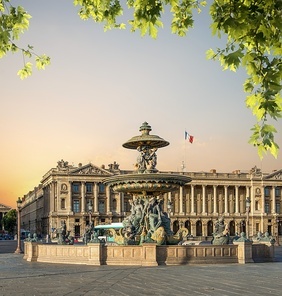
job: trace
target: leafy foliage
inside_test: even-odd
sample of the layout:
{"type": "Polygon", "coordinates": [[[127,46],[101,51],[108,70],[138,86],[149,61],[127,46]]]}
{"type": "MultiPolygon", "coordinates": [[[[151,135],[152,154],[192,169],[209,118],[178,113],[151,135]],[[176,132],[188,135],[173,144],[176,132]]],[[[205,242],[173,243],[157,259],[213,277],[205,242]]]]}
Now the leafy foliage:
{"type": "MultiPolygon", "coordinates": [[[[282,115],[281,81],[282,77],[282,0],[213,0],[209,8],[212,20],[211,29],[213,34],[219,37],[225,36],[227,40],[225,48],[209,49],[206,54],[208,59],[219,60],[224,70],[228,69],[235,72],[240,66],[245,69],[248,76],[244,84],[244,90],[247,94],[246,104],[251,110],[257,121],[256,125],[251,129],[253,133],[249,142],[258,148],[258,153],[261,158],[268,151],[277,158],[279,148],[274,139],[274,135],[277,131],[273,126],[267,123],[268,119],[278,120],[282,115]]],[[[126,29],[126,24],[117,22],[117,18],[122,16],[124,7],[132,12],[132,19],[128,21],[132,32],[139,30],[142,36],[148,34],[153,38],[157,38],[158,30],[164,26],[161,19],[165,9],[170,9],[172,15],[171,32],[180,36],[185,36],[188,30],[194,26],[193,15],[195,11],[200,13],[202,8],[207,5],[207,1],[185,0],[127,0],[126,3],[120,0],[74,0],[74,5],[79,7],[79,16],[84,20],[91,18],[96,22],[103,23],[105,31],[114,28],[126,29]]],[[[28,28],[30,16],[20,7],[15,8],[11,6],[9,0],[0,0],[0,58],[9,51],[13,52],[19,49],[13,41],[28,28]]],[[[36,57],[36,68],[43,69],[50,63],[50,59],[45,55],[36,57]]],[[[32,63],[24,63],[24,67],[17,73],[22,79],[30,75],[32,71],[32,63]]],[[[33,56],[32,47],[28,46],[26,50],[22,49],[23,55],[29,58],[33,56]]]]}
{"type": "Polygon", "coordinates": [[[9,211],[3,218],[4,229],[10,233],[14,233],[15,227],[16,227],[17,213],[15,209],[13,209],[9,211]]]}
{"type": "Polygon", "coordinates": [[[19,40],[21,34],[28,30],[29,26],[29,21],[31,17],[21,6],[16,7],[12,6],[9,0],[0,0],[0,59],[4,56],[9,52],[13,53],[20,50],[22,52],[24,65],[22,69],[17,72],[21,79],[23,79],[31,75],[33,64],[24,60],[27,58],[31,59],[34,55],[36,58],[36,69],[44,69],[46,65],[50,65],[50,58],[45,55],[39,56],[33,52],[33,47],[29,45],[25,48],[21,48],[16,45],[15,41],[19,40]]]}
{"type": "Polygon", "coordinates": [[[246,100],[247,107],[251,109],[254,116],[256,116],[257,123],[251,130],[254,132],[248,142],[258,147],[258,153],[261,158],[268,150],[273,156],[277,157],[279,148],[277,144],[274,140],[274,135],[277,131],[273,126],[266,123],[269,118],[276,120],[282,116],[281,82],[282,78],[282,0],[276,0],[256,1],[244,0],[219,0],[213,2],[210,8],[210,14],[213,21],[212,26],[212,32],[220,37],[224,33],[227,37],[226,48],[214,51],[211,49],[207,51],[207,57],[213,59],[219,60],[224,69],[229,69],[235,72],[239,66],[245,67],[248,77],[244,84],[244,91],[248,94],[246,100]]]}

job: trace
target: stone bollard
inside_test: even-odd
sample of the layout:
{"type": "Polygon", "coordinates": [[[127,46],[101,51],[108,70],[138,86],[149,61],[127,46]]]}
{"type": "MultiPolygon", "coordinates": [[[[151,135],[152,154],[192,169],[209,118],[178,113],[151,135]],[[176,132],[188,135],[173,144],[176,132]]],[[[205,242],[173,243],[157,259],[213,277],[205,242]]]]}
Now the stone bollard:
{"type": "Polygon", "coordinates": [[[254,263],[252,255],[252,244],[254,244],[250,241],[234,241],[233,244],[238,246],[238,262],[239,264],[254,263]]]}
{"type": "Polygon", "coordinates": [[[89,260],[88,258],[89,265],[99,265],[99,266],[103,264],[103,253],[102,255],[103,249],[103,244],[99,242],[97,243],[88,243],[87,246],[89,249],[89,260]]]}
{"type": "Polygon", "coordinates": [[[25,259],[30,262],[32,262],[37,261],[38,257],[38,244],[40,243],[34,242],[24,242],[24,255],[23,259],[25,259]]]}
{"type": "Polygon", "coordinates": [[[142,266],[158,266],[157,257],[157,247],[156,243],[143,243],[142,247],[143,251],[143,255],[142,262],[141,261],[142,266]]]}

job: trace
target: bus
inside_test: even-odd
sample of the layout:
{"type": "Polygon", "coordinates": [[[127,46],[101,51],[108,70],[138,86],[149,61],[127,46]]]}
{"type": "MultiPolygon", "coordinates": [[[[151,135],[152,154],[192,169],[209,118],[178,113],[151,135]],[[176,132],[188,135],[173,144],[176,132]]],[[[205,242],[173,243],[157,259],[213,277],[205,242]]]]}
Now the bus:
{"type": "Polygon", "coordinates": [[[117,223],[105,224],[103,224],[94,226],[94,232],[95,230],[98,234],[98,238],[101,240],[104,239],[106,243],[107,242],[114,242],[114,237],[107,231],[110,229],[114,229],[117,231],[124,228],[124,227],[123,223],[119,222],[115,222],[117,223]]]}

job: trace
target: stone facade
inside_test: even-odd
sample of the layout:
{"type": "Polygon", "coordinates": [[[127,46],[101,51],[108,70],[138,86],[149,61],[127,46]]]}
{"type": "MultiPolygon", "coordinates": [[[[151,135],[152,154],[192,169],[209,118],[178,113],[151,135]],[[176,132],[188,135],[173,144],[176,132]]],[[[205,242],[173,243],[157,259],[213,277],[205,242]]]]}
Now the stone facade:
{"type": "MultiPolygon", "coordinates": [[[[271,173],[264,173],[255,167],[248,172],[235,171],[231,173],[217,173],[215,169],[208,172],[166,172],[187,175],[193,181],[173,192],[164,194],[164,210],[170,215],[173,232],[177,232],[180,227],[188,228],[190,235],[202,239],[210,239],[214,230],[214,224],[219,216],[224,216],[225,223],[229,225],[231,237],[237,233],[247,232],[251,238],[259,231],[268,232],[277,239],[278,235],[282,235],[282,169],[271,173]],[[250,198],[249,212],[246,207],[246,198],[250,198]]],[[[52,236],[55,229],[61,226],[62,221],[66,222],[67,229],[71,231],[71,235],[78,237],[82,235],[91,218],[95,225],[116,222],[120,222],[130,214],[130,200],[132,196],[122,193],[116,193],[102,183],[104,179],[114,175],[132,173],[131,171],[120,170],[118,163],[109,164],[108,168],[96,166],[92,164],[73,166],[62,160],[58,162],[57,167],[51,169],[44,175],[40,184],[27,194],[23,196],[21,215],[21,228],[28,230],[32,233],[52,236]]]]}

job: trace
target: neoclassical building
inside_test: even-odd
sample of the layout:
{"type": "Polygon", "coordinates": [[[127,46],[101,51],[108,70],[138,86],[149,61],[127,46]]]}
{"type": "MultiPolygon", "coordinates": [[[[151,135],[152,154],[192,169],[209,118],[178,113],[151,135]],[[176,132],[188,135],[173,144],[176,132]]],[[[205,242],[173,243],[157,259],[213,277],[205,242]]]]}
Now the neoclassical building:
{"type": "MultiPolygon", "coordinates": [[[[171,219],[171,227],[175,233],[182,226],[187,227],[191,235],[208,239],[212,236],[214,229],[214,224],[219,217],[223,216],[225,221],[229,226],[231,235],[245,231],[251,237],[259,231],[268,232],[275,237],[282,236],[282,169],[265,174],[255,167],[248,172],[235,171],[231,173],[217,173],[215,169],[208,172],[187,172],[177,173],[189,176],[192,180],[177,191],[164,194],[164,209],[169,215],[171,219]]],[[[61,160],[56,167],[49,170],[43,177],[39,185],[22,197],[21,222],[21,228],[37,234],[52,235],[53,231],[64,221],[73,236],[82,236],[90,220],[96,225],[122,221],[130,212],[130,201],[133,197],[127,194],[113,192],[111,188],[102,184],[105,178],[118,174],[127,174],[133,171],[120,170],[118,163],[100,167],[90,164],[74,166],[65,161],[61,160]]]]}

